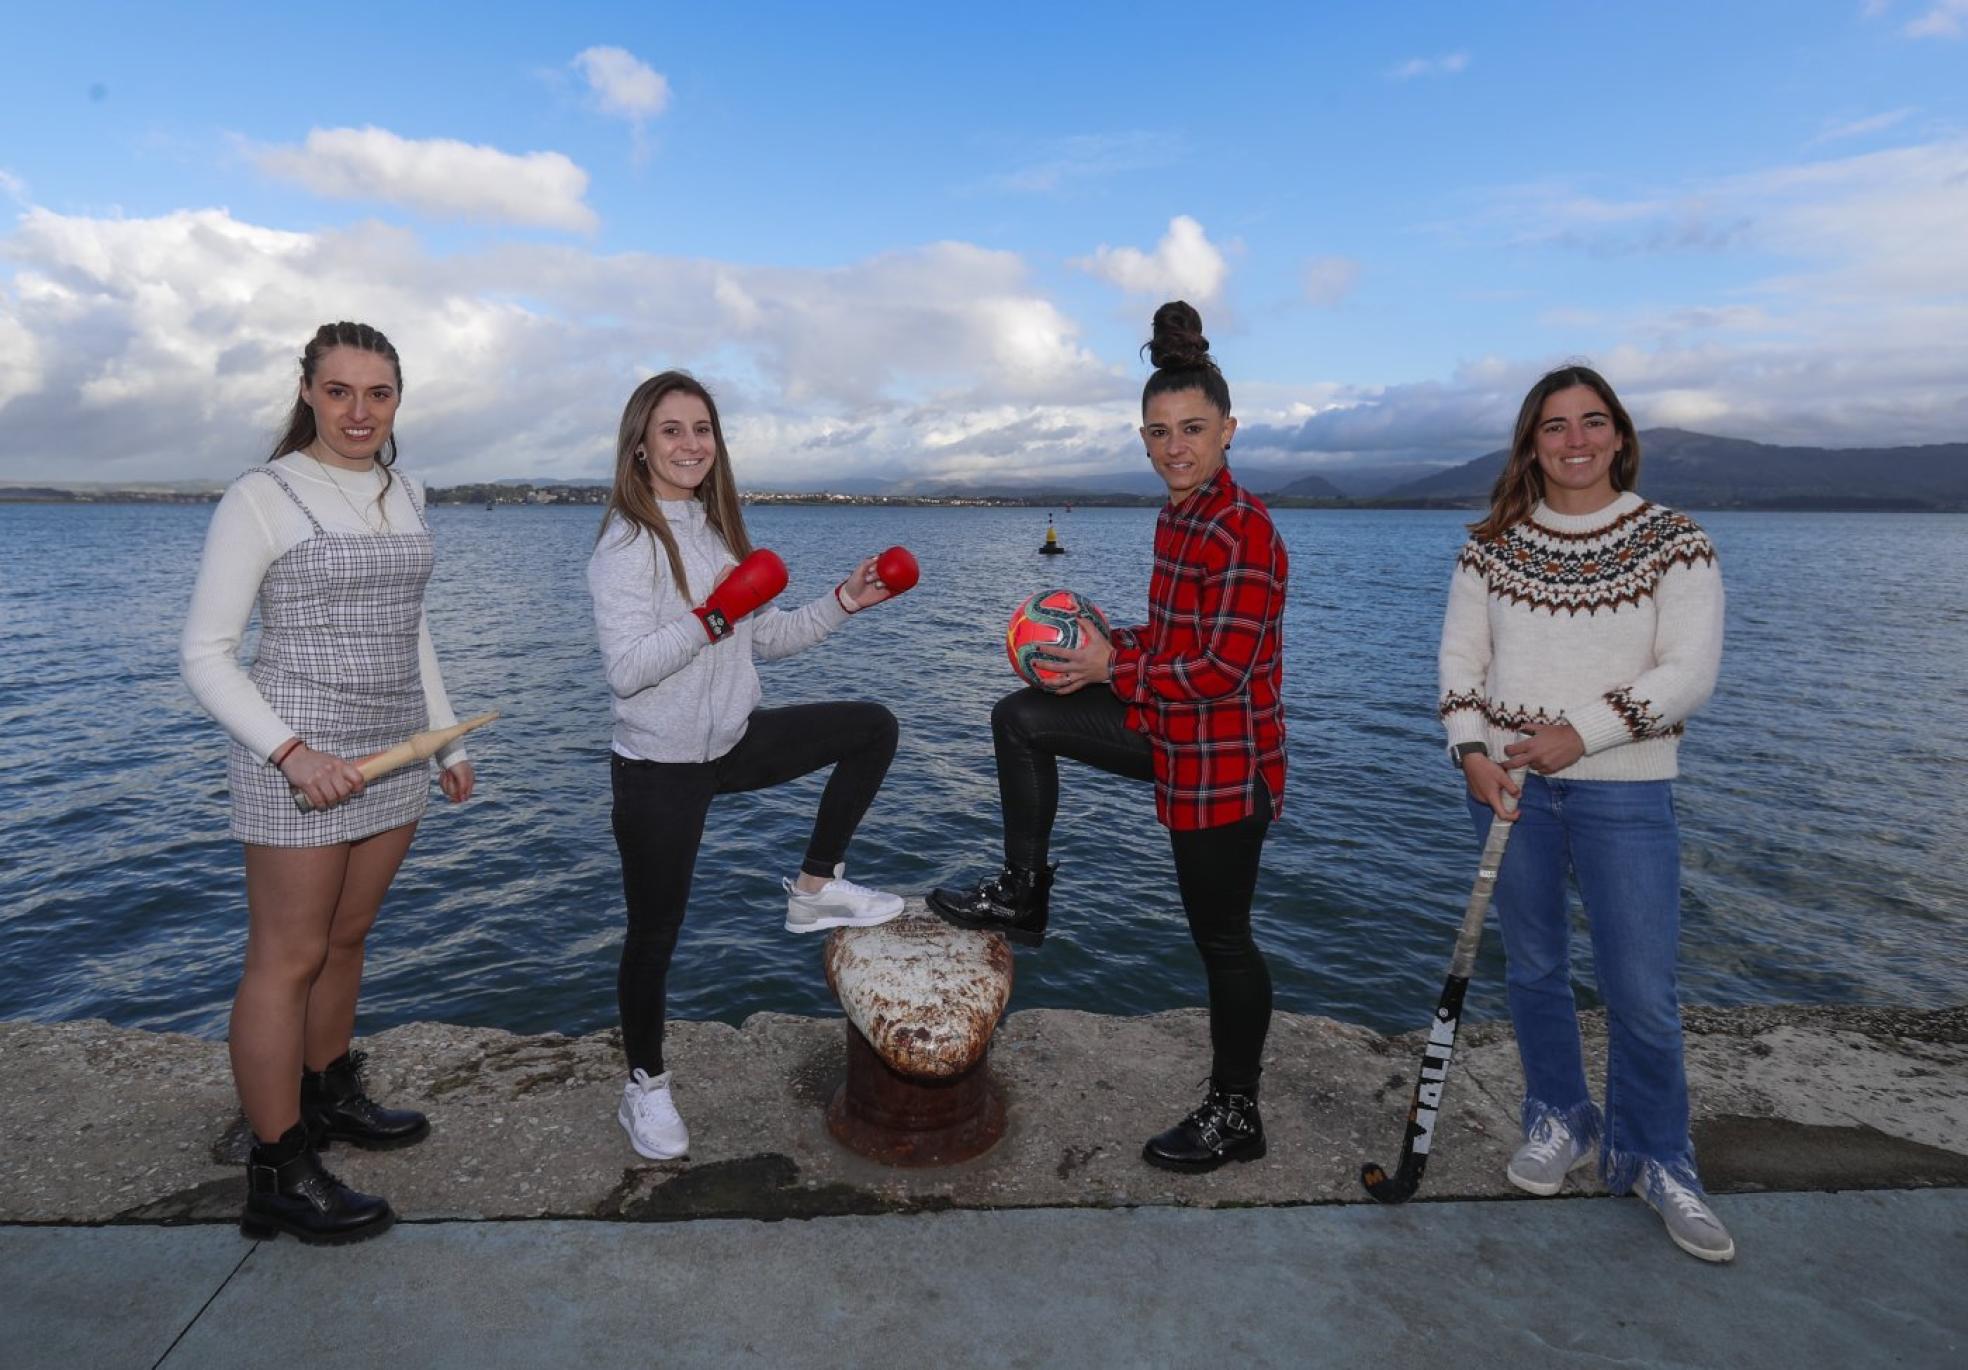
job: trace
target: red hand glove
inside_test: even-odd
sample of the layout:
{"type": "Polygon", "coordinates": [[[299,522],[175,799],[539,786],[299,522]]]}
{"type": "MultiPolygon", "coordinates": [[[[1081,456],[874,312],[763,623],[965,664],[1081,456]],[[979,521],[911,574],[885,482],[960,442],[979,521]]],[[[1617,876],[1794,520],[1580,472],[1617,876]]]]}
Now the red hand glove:
{"type": "Polygon", "coordinates": [[[737,621],[769,601],[786,587],[789,577],[783,561],[769,549],[758,549],[742,560],[693,612],[699,617],[710,641],[715,643],[730,635],[737,621]]]}
{"type": "Polygon", "coordinates": [[[876,559],[875,573],[892,596],[898,595],[915,586],[920,578],[919,566],[913,555],[904,546],[891,546],[876,559]]]}

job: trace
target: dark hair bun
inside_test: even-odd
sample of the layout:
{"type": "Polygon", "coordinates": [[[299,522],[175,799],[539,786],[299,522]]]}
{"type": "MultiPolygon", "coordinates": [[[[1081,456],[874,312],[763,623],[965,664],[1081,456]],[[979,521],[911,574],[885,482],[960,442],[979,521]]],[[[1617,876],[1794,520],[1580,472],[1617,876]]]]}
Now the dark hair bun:
{"type": "Polygon", "coordinates": [[[1153,336],[1147,345],[1150,361],[1158,369],[1188,369],[1212,364],[1209,352],[1209,340],[1203,334],[1199,312],[1185,301],[1177,300],[1163,304],[1156,312],[1153,321],[1153,336]]]}

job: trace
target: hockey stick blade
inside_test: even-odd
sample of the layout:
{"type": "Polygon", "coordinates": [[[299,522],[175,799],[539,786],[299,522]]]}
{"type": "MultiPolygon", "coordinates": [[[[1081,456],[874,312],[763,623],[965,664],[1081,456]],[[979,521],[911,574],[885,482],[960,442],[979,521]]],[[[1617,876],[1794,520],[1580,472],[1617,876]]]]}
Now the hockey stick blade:
{"type": "Polygon", "coordinates": [[[1369,1195],[1381,1204],[1404,1203],[1417,1192],[1432,1147],[1454,1049],[1463,999],[1468,985],[1468,977],[1451,975],[1446,982],[1429,1034],[1410,1107],[1400,1160],[1391,1175],[1377,1163],[1363,1164],[1360,1178],[1369,1195]]]}
{"type": "MultiPolygon", "coordinates": [[[[1423,1057],[1410,1110],[1400,1161],[1392,1177],[1376,1163],[1363,1165],[1360,1178],[1371,1196],[1381,1203],[1404,1203],[1417,1191],[1432,1146],[1454,1048],[1464,996],[1473,970],[1486,914],[1514,822],[1492,821],[1479,858],[1478,872],[1459,927],[1456,942],[1423,1057]]],[[[1503,803],[1515,809],[1506,789],[1503,803]]]]}

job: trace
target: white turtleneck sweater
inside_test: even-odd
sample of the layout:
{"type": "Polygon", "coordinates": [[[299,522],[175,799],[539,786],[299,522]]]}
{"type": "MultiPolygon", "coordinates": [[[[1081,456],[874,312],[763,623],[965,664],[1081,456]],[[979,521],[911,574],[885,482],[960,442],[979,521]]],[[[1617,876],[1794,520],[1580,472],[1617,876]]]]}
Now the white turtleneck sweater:
{"type": "Polygon", "coordinates": [[[1562,516],[1540,502],[1528,519],[1487,544],[1471,537],[1459,555],[1451,586],[1439,656],[1440,710],[1451,746],[1482,741],[1498,760],[1523,724],[1569,722],[1585,742],[1586,754],[1555,777],[1584,780],[1673,779],[1682,727],[1714,689],[1722,648],[1724,595],[1712,542],[1691,519],[1625,491],[1605,508],[1586,515],[1562,516]]]}
{"type": "Polygon", "coordinates": [[[712,645],[692,607],[702,602],[735,559],[708,523],[700,500],[658,501],[676,541],[689,585],[687,594],[675,584],[667,555],[653,537],[611,518],[591,556],[587,573],[613,710],[613,751],[628,758],[664,762],[704,762],[724,755],[743,738],[751,712],[761,701],[761,689],[754,661],[784,658],[823,640],[849,616],[833,591],[791,612],[767,605],[738,620],[731,635],[712,645]]]}
{"type": "MultiPolygon", "coordinates": [[[[212,519],[181,642],[181,674],[197,701],[248,751],[263,761],[295,733],[260,696],[239,659],[239,649],[265,574],[278,558],[313,534],[308,518],[273,480],[250,475],[237,480],[220,500],[212,519]]],[[[324,528],[331,532],[418,532],[422,526],[406,492],[407,476],[395,471],[379,512],[375,502],[383,474],[379,467],[361,473],[328,466],[303,453],[291,453],[271,462],[324,528]]],[[[457,721],[447,696],[425,619],[419,626],[418,653],[430,728],[448,727],[457,721]]],[[[467,757],[461,740],[439,752],[439,764],[447,767],[467,757]]]]}

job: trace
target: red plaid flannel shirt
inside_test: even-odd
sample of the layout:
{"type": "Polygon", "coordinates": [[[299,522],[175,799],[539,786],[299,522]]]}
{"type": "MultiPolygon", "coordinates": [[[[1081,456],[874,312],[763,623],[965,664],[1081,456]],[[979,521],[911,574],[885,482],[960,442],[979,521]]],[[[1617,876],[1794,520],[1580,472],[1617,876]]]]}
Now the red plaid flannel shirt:
{"type": "Polygon", "coordinates": [[[1228,825],[1254,812],[1254,779],[1267,787],[1274,816],[1282,811],[1285,764],[1285,724],[1281,698],[1282,626],[1288,567],[1287,553],[1263,504],[1236,484],[1226,467],[1179,505],[1165,505],[1157,521],[1148,624],[1115,632],[1111,688],[1129,706],[1127,725],[1147,734],[1153,746],[1157,816],[1171,830],[1193,830],[1228,825]]]}

